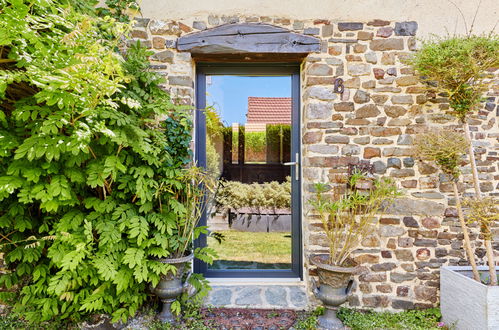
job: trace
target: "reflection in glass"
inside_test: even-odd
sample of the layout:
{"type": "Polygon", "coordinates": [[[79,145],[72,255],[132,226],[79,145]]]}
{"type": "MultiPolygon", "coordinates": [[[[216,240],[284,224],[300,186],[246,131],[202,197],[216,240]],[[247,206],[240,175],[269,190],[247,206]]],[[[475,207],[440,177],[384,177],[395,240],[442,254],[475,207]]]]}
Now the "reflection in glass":
{"type": "Polygon", "coordinates": [[[208,238],[208,246],[216,251],[219,257],[209,269],[291,269],[291,195],[290,168],[283,163],[290,161],[291,91],[291,77],[207,76],[207,101],[206,118],[207,132],[206,147],[207,169],[219,181],[215,201],[209,211],[207,222],[211,234],[208,238]]]}

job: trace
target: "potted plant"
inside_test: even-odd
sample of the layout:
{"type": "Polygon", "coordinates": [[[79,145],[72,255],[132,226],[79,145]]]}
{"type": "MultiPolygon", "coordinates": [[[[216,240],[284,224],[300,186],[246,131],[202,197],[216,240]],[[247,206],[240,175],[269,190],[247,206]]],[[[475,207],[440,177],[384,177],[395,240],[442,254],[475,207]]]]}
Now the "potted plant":
{"type": "Polygon", "coordinates": [[[484,242],[492,240],[491,225],[499,219],[499,206],[497,201],[492,198],[468,198],[462,203],[458,192],[457,183],[460,176],[459,164],[462,158],[466,153],[468,143],[465,137],[458,133],[447,130],[440,130],[418,135],[415,141],[415,152],[421,159],[432,161],[438,165],[444,174],[450,176],[453,188],[460,225],[463,232],[465,251],[471,267],[461,266],[446,266],[441,268],[441,306],[443,318],[446,323],[456,323],[457,329],[482,328],[489,328],[499,326],[499,318],[493,316],[499,308],[499,304],[496,302],[499,295],[499,288],[497,284],[496,269],[492,251],[487,248],[490,244],[485,244],[487,257],[489,265],[489,278],[482,278],[480,271],[485,270],[485,267],[477,267],[466,222],[470,223],[475,222],[479,223],[484,242]],[[466,214],[463,210],[462,205],[468,208],[466,214]],[[471,316],[463,319],[463,315],[471,316]]]}
{"type": "Polygon", "coordinates": [[[367,190],[357,188],[357,183],[367,181],[369,176],[365,172],[355,171],[346,180],[346,185],[337,186],[331,193],[329,186],[322,183],[315,184],[315,196],[309,200],[312,211],[320,218],[329,246],[329,253],[312,255],[310,261],[317,269],[320,286],[313,281],[313,291],[315,296],[324,303],[326,310],[325,314],[319,318],[319,325],[328,329],[341,327],[342,323],[336,316],[336,310],[338,306],[345,302],[351,291],[353,282],[352,275],[358,272],[359,268],[350,256],[357,247],[362,239],[369,235],[375,224],[376,215],[383,211],[399,193],[395,183],[389,178],[372,178],[372,188],[367,190]]]}
{"type": "MultiPolygon", "coordinates": [[[[410,61],[415,70],[422,76],[424,82],[428,83],[433,93],[447,96],[452,113],[462,125],[465,135],[475,194],[475,201],[483,201],[473,147],[471,131],[469,121],[475,112],[480,108],[483,96],[493,81],[490,77],[490,72],[499,66],[499,36],[492,32],[487,35],[476,36],[471,34],[471,29],[467,36],[455,36],[425,41],[410,61]]],[[[455,272],[465,272],[467,276],[470,272],[469,267],[442,267],[441,272],[441,302],[443,318],[448,322],[458,322],[458,328],[462,326],[466,327],[495,326],[499,326],[499,320],[492,321],[492,314],[487,311],[491,304],[482,304],[489,291],[497,291],[497,287],[486,287],[479,282],[480,278],[473,257],[469,256],[474,283],[465,284],[464,276],[455,272]],[[462,311],[466,311],[466,315],[473,314],[473,318],[462,319],[462,311]],[[469,311],[468,306],[478,307],[473,312],[469,311]],[[473,287],[469,292],[460,290],[473,287]],[[480,291],[483,295],[475,295],[475,293],[480,291]],[[477,299],[477,302],[468,301],[477,299]]],[[[486,238],[487,234],[483,230],[483,224],[478,221],[481,226],[489,267],[490,281],[486,282],[493,285],[496,272],[492,254],[491,240],[486,238]]],[[[459,205],[457,205],[460,221],[465,233],[463,221],[464,216],[459,205]]],[[[465,239],[467,254],[470,255],[470,249],[465,239]]]]}
{"type": "MultiPolygon", "coordinates": [[[[168,244],[169,253],[167,258],[161,258],[160,262],[173,266],[170,272],[162,276],[158,284],[152,291],[163,301],[163,308],[158,318],[163,322],[175,323],[174,314],[180,313],[180,303],[178,299],[183,293],[189,295],[190,279],[193,275],[190,270],[190,264],[195,256],[206,262],[212,262],[214,256],[211,250],[204,248],[193,249],[193,240],[198,238],[200,234],[207,232],[206,227],[198,225],[207,205],[207,201],[213,194],[215,181],[206,171],[198,167],[192,167],[180,170],[180,178],[170,186],[163,186],[158,189],[158,193],[166,191],[171,194],[172,198],[168,207],[175,208],[177,216],[172,227],[167,229],[169,233],[168,244]]],[[[166,207],[160,204],[160,208],[166,207]]]]}

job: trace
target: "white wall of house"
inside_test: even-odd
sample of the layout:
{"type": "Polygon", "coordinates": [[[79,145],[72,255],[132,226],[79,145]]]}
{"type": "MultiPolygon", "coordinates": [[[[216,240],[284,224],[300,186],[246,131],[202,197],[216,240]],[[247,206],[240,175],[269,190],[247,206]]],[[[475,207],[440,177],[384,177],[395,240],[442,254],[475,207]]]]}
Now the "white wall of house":
{"type": "MultiPolygon", "coordinates": [[[[432,34],[443,35],[456,33],[461,34],[469,30],[479,4],[480,0],[446,0],[366,0],[356,1],[334,0],[173,0],[141,0],[142,15],[148,18],[182,20],[193,20],[206,15],[271,16],[284,17],[292,19],[312,19],[323,18],[333,21],[368,21],[374,19],[379,19],[397,21],[417,21],[419,25],[418,36],[426,39],[432,34]]],[[[499,0],[482,0],[473,27],[474,34],[487,33],[494,29],[498,32],[499,0]]]]}

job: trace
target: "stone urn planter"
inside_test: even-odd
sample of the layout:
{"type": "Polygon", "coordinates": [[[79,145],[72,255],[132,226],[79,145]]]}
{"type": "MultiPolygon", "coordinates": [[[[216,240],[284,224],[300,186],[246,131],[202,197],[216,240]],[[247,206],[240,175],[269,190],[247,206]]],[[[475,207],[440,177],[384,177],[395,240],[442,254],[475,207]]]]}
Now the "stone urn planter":
{"type": "Polygon", "coordinates": [[[160,281],[157,286],[153,289],[153,293],[160,298],[163,304],[162,310],[158,316],[158,318],[161,322],[175,324],[175,318],[171,310],[171,304],[184,292],[188,292],[190,287],[188,281],[191,274],[190,267],[190,262],[194,259],[194,254],[192,253],[182,258],[170,259],[166,258],[160,259],[160,262],[176,266],[177,270],[176,274],[169,273],[162,276],[160,281]]]}
{"type": "MultiPolygon", "coordinates": [[[[440,271],[440,304],[443,322],[448,325],[458,330],[479,329],[499,329],[499,286],[489,286],[472,279],[472,274],[471,267],[463,266],[443,266],[440,271]]],[[[488,273],[488,267],[482,266],[477,268],[486,276],[488,273]]],[[[498,266],[495,271],[499,270],[498,266]]]]}
{"type": "Polygon", "coordinates": [[[318,320],[321,327],[327,329],[343,329],[345,325],[336,317],[336,312],[339,306],[345,302],[351,293],[353,282],[352,276],[360,269],[353,260],[347,259],[346,266],[334,266],[327,263],[329,255],[325,254],[311,255],[310,262],[317,267],[320,285],[318,287],[314,279],[312,279],[313,291],[316,298],[320,300],[324,304],[325,310],[324,315],[320,316],[318,320]]]}

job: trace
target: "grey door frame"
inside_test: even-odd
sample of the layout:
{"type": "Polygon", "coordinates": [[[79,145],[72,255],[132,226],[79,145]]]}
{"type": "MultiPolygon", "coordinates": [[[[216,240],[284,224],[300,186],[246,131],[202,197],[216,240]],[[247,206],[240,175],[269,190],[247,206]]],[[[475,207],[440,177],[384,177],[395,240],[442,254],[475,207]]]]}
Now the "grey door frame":
{"type": "MultiPolygon", "coordinates": [[[[204,112],[206,105],[206,75],[241,75],[264,76],[291,76],[292,113],[291,142],[291,149],[292,161],[298,162],[296,166],[301,166],[301,141],[300,90],[300,63],[196,63],[196,81],[195,85],[196,95],[195,128],[195,160],[198,166],[206,167],[206,120],[204,112]]],[[[301,167],[291,171],[292,193],[292,260],[291,269],[287,270],[217,270],[209,269],[207,264],[198,259],[194,259],[194,271],[202,274],[208,278],[303,278],[302,236],[301,219],[301,167]]],[[[195,247],[205,247],[207,240],[206,235],[201,235],[195,242],[195,247]]],[[[206,225],[206,210],[199,224],[206,225]]]]}

